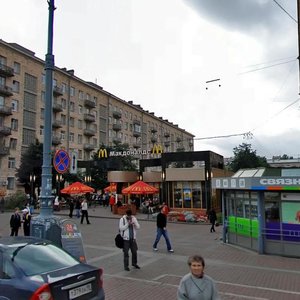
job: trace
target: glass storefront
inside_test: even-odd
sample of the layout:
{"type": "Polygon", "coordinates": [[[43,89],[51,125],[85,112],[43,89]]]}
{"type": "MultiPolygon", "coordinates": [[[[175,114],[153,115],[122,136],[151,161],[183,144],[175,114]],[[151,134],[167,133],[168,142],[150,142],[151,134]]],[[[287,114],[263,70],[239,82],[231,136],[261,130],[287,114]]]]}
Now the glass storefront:
{"type": "Polygon", "coordinates": [[[170,185],[169,193],[170,197],[170,202],[171,207],[178,208],[188,209],[191,208],[203,208],[202,202],[202,192],[201,183],[199,182],[171,182],[170,185]]]}

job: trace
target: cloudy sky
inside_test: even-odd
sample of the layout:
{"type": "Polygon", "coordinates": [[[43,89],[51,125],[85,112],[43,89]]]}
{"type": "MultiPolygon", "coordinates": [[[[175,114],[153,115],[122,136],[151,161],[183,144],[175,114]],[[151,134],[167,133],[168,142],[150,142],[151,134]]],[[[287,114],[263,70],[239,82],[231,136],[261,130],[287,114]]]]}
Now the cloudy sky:
{"type": "MultiPolygon", "coordinates": [[[[274,155],[300,156],[300,123],[298,41],[297,0],[84,0],[55,0],[54,33],[54,53],[56,66],[75,70],[75,74],[82,79],[95,82],[111,93],[127,101],[131,100],[145,109],[153,112],[195,135],[195,150],[212,150],[226,157],[232,156],[233,148],[245,142],[250,143],[259,155],[270,158],[274,155]]],[[[0,38],[7,42],[15,42],[35,52],[37,57],[44,59],[47,48],[48,5],[46,0],[9,0],[1,3],[0,38]]]]}

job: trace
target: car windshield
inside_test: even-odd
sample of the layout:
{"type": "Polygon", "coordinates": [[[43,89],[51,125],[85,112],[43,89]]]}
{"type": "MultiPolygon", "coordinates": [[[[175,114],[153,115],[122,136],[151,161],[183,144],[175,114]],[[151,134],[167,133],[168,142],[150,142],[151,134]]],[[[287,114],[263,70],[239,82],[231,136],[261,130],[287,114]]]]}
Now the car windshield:
{"type": "Polygon", "coordinates": [[[9,247],[7,252],[12,261],[23,270],[23,271],[27,276],[31,276],[64,268],[69,267],[80,264],[77,260],[67,253],[58,247],[54,245],[46,243],[36,243],[34,244],[13,245],[9,247]]]}

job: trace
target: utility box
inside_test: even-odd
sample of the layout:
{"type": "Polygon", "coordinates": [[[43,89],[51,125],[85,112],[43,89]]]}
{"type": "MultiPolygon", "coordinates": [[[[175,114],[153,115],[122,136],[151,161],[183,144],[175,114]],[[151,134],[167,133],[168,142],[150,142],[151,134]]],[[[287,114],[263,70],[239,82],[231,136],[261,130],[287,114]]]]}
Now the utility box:
{"type": "Polygon", "coordinates": [[[80,261],[85,263],[86,261],[81,234],[76,223],[71,220],[67,219],[61,219],[60,217],[52,216],[43,217],[39,216],[33,218],[31,222],[31,235],[37,237],[42,238],[48,240],[52,242],[56,245],[62,248],[80,261]]]}

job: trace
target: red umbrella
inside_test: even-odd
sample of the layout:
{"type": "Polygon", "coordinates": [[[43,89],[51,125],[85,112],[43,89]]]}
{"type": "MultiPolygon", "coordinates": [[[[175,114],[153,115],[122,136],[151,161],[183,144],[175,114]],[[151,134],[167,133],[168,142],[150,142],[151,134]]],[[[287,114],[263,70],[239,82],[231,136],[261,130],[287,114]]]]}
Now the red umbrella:
{"type": "Polygon", "coordinates": [[[116,187],[117,187],[116,183],[111,183],[110,185],[105,188],[104,189],[105,192],[116,192],[116,187]]]}
{"type": "Polygon", "coordinates": [[[158,189],[142,181],[138,181],[133,184],[122,190],[122,194],[153,194],[158,193],[158,189]]]}
{"type": "Polygon", "coordinates": [[[72,184],[61,190],[60,192],[66,194],[78,194],[94,192],[94,189],[91,187],[84,184],[80,182],[76,182],[72,184]]]}

